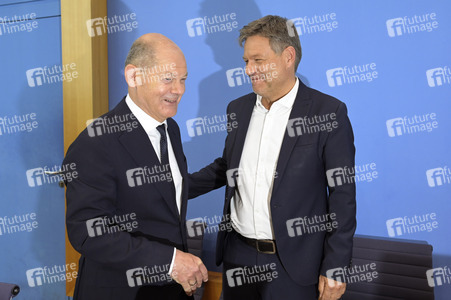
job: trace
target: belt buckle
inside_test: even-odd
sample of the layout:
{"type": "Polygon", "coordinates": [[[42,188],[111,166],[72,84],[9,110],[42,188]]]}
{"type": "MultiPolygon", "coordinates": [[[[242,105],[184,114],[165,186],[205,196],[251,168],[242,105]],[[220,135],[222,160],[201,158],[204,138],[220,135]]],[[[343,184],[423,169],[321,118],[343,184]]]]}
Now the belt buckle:
{"type": "Polygon", "coordinates": [[[276,253],[276,249],[274,241],[261,241],[257,240],[256,243],[257,241],[257,250],[262,253],[269,254],[274,254],[276,253]],[[260,250],[259,243],[260,245],[260,242],[264,243],[268,243],[272,245],[272,251],[268,251],[260,250]]]}

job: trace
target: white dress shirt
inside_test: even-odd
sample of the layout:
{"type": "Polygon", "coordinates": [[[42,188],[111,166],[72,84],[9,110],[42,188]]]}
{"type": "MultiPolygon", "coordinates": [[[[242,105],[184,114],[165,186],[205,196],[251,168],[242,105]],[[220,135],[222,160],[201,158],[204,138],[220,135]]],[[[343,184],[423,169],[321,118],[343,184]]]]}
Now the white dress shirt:
{"type": "Polygon", "coordinates": [[[272,104],[269,110],[264,107],[261,101],[262,97],[258,95],[252,114],[244,145],[239,167],[239,175],[237,179],[237,188],[231,203],[231,217],[233,226],[237,232],[246,237],[256,239],[274,239],[273,234],[270,211],[270,203],[273,184],[276,173],[276,167],[283,139],[292,107],[296,97],[299,85],[298,78],[288,94],[272,104]]]}
{"type": "MultiPolygon", "coordinates": [[[[130,97],[128,93],[125,99],[126,103],[141,125],[144,129],[148,136],[156,154],[159,160],[161,161],[160,144],[160,140],[161,136],[156,127],[163,124],[166,124],[166,130],[168,146],[168,150],[169,162],[176,194],[176,202],[179,214],[180,214],[182,199],[181,200],[182,190],[182,185],[183,179],[179,168],[176,159],[172,146],[170,137],[167,132],[167,122],[166,120],[162,123],[159,122],[153,118],[136,105],[130,97]]],[[[169,275],[172,271],[172,269],[176,251],[176,248],[174,248],[173,256],[169,271],[169,275]]],[[[154,166],[146,166],[151,168],[154,166]]],[[[144,165],[139,167],[145,167],[144,165]]]]}

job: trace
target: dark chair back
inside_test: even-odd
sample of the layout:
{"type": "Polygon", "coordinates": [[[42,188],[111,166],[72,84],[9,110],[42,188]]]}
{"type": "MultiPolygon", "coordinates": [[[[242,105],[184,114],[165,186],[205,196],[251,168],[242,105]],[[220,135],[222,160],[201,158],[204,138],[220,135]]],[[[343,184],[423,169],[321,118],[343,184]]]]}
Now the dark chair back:
{"type": "Polygon", "coordinates": [[[5,283],[1,283],[0,281],[0,300],[9,300],[16,296],[20,291],[20,287],[14,284],[5,283]]]}
{"type": "Polygon", "coordinates": [[[377,276],[369,282],[365,281],[357,281],[352,283],[348,283],[346,292],[342,299],[345,300],[397,300],[401,299],[416,300],[434,300],[434,289],[428,285],[428,281],[426,275],[427,270],[432,269],[432,246],[425,242],[396,239],[365,236],[356,235],[354,239],[353,254],[353,265],[358,266],[364,266],[368,264],[374,263],[376,268],[377,276]]]}

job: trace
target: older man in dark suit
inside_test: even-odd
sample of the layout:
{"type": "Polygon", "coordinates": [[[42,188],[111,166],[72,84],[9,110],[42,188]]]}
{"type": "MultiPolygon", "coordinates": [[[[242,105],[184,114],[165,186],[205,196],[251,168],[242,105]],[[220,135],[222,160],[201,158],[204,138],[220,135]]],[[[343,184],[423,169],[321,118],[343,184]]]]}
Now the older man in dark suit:
{"type": "Polygon", "coordinates": [[[134,42],[126,60],[124,73],[128,86],[128,95],[112,110],[94,121],[79,136],[70,147],[63,164],[75,164],[79,176],[67,183],[67,230],[70,242],[81,255],[79,270],[75,291],[75,299],[87,300],[167,299],[188,299],[201,284],[208,279],[207,269],[199,258],[187,253],[187,238],[185,221],[188,195],[187,165],[181,142],[179,127],[172,117],[177,113],[177,107],[185,90],[187,67],[183,53],[175,43],[160,34],[145,34],[134,42]]]}
{"type": "Polygon", "coordinates": [[[301,58],[301,46],[295,27],[287,19],[276,16],[266,16],[241,28],[239,42],[244,44],[244,59],[247,74],[251,79],[254,92],[232,101],[227,108],[227,114],[236,116],[237,127],[232,127],[226,139],[223,155],[208,166],[190,176],[190,199],[226,184],[226,198],[223,212],[226,220],[232,220],[233,232],[220,231],[217,239],[216,264],[224,263],[223,280],[224,300],[245,299],[311,299],[338,300],[346,290],[342,276],[351,263],[353,235],[356,227],[355,215],[356,209],[354,176],[353,172],[355,151],[352,131],[345,104],[334,98],[307,87],[296,77],[295,73],[301,58]]]}

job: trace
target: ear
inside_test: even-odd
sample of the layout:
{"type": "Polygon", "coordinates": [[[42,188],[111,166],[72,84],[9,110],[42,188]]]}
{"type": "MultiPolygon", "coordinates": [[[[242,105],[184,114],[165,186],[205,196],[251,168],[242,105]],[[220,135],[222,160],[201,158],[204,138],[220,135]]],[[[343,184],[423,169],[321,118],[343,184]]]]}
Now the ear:
{"type": "Polygon", "coordinates": [[[284,49],[283,54],[284,60],[286,64],[287,68],[294,66],[296,57],[296,52],[294,48],[295,47],[289,46],[284,49]]]}
{"type": "Polygon", "coordinates": [[[138,86],[138,84],[136,80],[136,73],[138,68],[135,66],[131,64],[129,64],[125,67],[124,72],[125,80],[130,88],[134,88],[138,86]]]}

